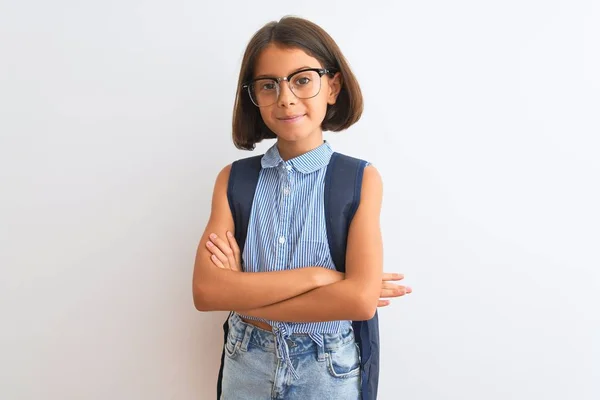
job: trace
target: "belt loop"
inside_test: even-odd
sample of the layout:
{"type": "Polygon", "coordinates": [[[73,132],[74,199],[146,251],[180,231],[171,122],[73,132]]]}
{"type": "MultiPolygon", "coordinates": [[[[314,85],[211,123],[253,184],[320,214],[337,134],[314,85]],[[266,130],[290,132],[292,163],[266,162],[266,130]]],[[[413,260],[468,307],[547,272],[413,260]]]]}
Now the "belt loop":
{"type": "Polygon", "coordinates": [[[326,356],[325,350],[324,347],[324,342],[321,346],[321,344],[317,344],[317,349],[318,361],[321,362],[325,360],[326,356]]]}
{"type": "Polygon", "coordinates": [[[253,330],[254,330],[254,326],[251,324],[245,323],[246,326],[244,331],[244,335],[240,345],[240,347],[242,351],[247,351],[248,347],[248,344],[251,338],[253,330]]]}

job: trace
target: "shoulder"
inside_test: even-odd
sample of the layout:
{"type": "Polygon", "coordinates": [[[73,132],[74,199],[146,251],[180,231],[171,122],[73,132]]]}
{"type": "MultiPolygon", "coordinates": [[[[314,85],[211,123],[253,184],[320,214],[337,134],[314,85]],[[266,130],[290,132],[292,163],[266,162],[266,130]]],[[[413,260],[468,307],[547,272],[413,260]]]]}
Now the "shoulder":
{"type": "Polygon", "coordinates": [[[226,186],[230,176],[232,167],[233,164],[228,164],[222,168],[218,174],[216,180],[216,186],[220,187],[222,186],[226,186]]]}
{"type": "Polygon", "coordinates": [[[363,174],[363,182],[367,181],[369,185],[370,185],[382,186],[382,180],[381,175],[377,169],[373,164],[369,164],[365,166],[363,174]]]}
{"type": "Polygon", "coordinates": [[[224,184],[226,185],[232,175],[233,175],[240,171],[246,171],[249,169],[260,169],[261,165],[261,160],[263,156],[261,153],[261,155],[257,155],[243,158],[236,160],[232,163],[228,164],[221,169],[217,176],[217,183],[224,184]]]}
{"type": "Polygon", "coordinates": [[[369,164],[368,161],[348,155],[343,153],[337,152],[333,152],[332,155],[332,160],[344,162],[348,163],[352,163],[365,164],[365,165],[369,164]]]}
{"type": "Polygon", "coordinates": [[[336,152],[331,156],[336,159],[336,162],[342,162],[348,164],[353,164],[362,169],[362,187],[364,191],[364,189],[371,190],[379,188],[382,186],[382,179],[380,173],[374,165],[368,161],[341,153],[336,152]]]}
{"type": "Polygon", "coordinates": [[[364,168],[363,176],[361,194],[361,201],[372,201],[376,204],[380,203],[382,198],[383,190],[383,184],[381,176],[379,172],[374,165],[370,164],[364,168]]]}
{"type": "Polygon", "coordinates": [[[360,187],[360,196],[357,204],[357,208],[351,224],[352,226],[357,227],[353,232],[362,232],[358,234],[362,236],[367,232],[372,232],[368,235],[375,235],[380,222],[380,215],[382,207],[383,191],[382,177],[376,167],[370,164],[364,168],[362,180],[360,187]]]}
{"type": "Polygon", "coordinates": [[[259,171],[262,167],[261,162],[264,154],[257,155],[243,158],[234,161],[230,166],[230,173],[234,174],[238,171],[242,171],[247,173],[251,173],[259,171]]]}
{"type": "Polygon", "coordinates": [[[232,164],[228,164],[219,171],[216,178],[214,183],[213,194],[213,207],[226,200],[227,194],[227,190],[232,164]]]}

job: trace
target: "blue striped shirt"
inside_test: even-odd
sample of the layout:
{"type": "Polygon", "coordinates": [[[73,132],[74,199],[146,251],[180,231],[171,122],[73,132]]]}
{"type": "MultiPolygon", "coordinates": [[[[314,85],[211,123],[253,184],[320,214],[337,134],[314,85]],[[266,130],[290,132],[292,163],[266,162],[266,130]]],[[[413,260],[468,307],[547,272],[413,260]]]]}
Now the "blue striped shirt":
{"type": "MultiPolygon", "coordinates": [[[[335,266],[330,253],[325,222],[324,197],[324,189],[326,168],[333,152],[329,144],[325,141],[322,145],[304,154],[286,161],[281,158],[276,143],[267,151],[261,161],[262,168],[260,172],[251,211],[246,241],[242,257],[245,272],[259,272],[301,268],[311,266],[318,266],[335,270],[335,266]]],[[[323,333],[334,333],[351,325],[351,321],[334,321],[310,323],[299,323],[268,320],[242,315],[246,319],[265,321],[271,325],[278,342],[278,357],[288,362],[291,370],[295,374],[289,358],[286,340],[292,333],[307,333],[318,345],[323,346],[323,333]]]]}

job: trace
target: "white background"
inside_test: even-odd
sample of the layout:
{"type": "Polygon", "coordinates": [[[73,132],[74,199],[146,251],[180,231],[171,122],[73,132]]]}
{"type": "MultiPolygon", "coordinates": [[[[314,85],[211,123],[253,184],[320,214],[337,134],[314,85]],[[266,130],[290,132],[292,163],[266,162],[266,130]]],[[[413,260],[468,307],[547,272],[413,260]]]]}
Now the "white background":
{"type": "MultiPolygon", "coordinates": [[[[380,399],[440,400],[553,399],[600,399],[600,314],[598,306],[600,283],[600,7],[598,1],[421,1],[417,2],[277,1],[228,2],[224,1],[2,1],[0,9],[0,396],[3,400],[132,399],[213,399],[225,314],[196,312],[191,297],[191,277],[196,246],[208,217],[210,197],[215,176],[225,164],[252,153],[236,151],[230,139],[231,113],[241,58],[247,41],[264,23],[290,13],[316,21],[334,37],[349,60],[364,90],[365,117],[346,133],[325,135],[336,150],[372,161],[383,175],[385,190],[383,221],[386,270],[405,273],[414,293],[381,310],[382,352],[380,399]]],[[[272,141],[258,147],[261,153],[272,141]]]]}

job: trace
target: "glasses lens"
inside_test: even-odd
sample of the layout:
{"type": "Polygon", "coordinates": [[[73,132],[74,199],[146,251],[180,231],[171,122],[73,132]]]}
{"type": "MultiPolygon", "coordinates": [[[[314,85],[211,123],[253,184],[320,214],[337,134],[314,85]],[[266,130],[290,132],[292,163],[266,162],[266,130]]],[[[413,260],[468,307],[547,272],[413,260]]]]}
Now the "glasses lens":
{"type": "Polygon", "coordinates": [[[299,73],[292,76],[290,82],[290,88],[296,97],[303,99],[310,98],[315,96],[319,93],[321,85],[321,80],[320,76],[317,72],[313,71],[304,71],[299,73]]]}
{"type": "MultiPolygon", "coordinates": [[[[320,92],[321,86],[321,77],[318,72],[312,71],[303,71],[292,75],[289,82],[289,86],[292,92],[297,98],[306,99],[314,97],[320,92]]],[[[254,80],[248,87],[249,94],[252,101],[256,106],[263,107],[269,106],[277,102],[280,90],[278,81],[270,78],[254,80]]]]}
{"type": "Polygon", "coordinates": [[[274,104],[277,100],[278,94],[278,84],[275,80],[271,79],[259,79],[250,84],[249,89],[250,96],[254,104],[260,107],[267,106],[274,104]]]}

